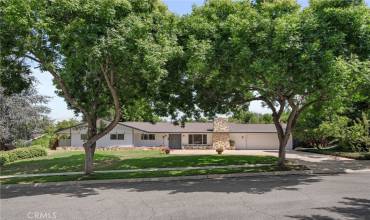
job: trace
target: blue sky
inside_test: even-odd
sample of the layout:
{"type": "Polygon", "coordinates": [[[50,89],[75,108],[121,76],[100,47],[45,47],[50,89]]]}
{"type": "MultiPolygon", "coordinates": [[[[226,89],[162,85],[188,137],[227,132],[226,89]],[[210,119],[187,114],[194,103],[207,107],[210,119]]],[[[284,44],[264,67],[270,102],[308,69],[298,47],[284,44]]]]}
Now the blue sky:
{"type": "MultiPolygon", "coordinates": [[[[42,73],[38,70],[34,68],[33,75],[37,78],[38,82],[37,88],[40,94],[46,95],[51,97],[48,105],[51,110],[49,115],[51,119],[57,120],[61,120],[70,118],[75,117],[72,111],[67,109],[67,106],[63,98],[56,96],[55,92],[55,88],[52,83],[52,77],[47,73],[42,73]]],[[[204,3],[204,0],[163,0],[167,5],[170,11],[180,15],[190,13],[193,5],[200,5],[204,3]]],[[[260,102],[251,102],[250,110],[255,112],[266,113],[271,112],[267,109],[262,107],[260,102]]],[[[304,7],[308,5],[308,0],[298,0],[299,3],[304,7]]],[[[367,5],[370,5],[370,0],[366,0],[367,5]]]]}

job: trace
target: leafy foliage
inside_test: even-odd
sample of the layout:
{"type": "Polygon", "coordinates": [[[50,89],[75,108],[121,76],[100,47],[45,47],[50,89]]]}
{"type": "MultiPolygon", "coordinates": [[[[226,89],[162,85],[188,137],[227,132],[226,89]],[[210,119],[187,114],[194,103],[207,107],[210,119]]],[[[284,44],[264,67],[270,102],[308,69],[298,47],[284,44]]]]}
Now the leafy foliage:
{"type": "MultiPolygon", "coordinates": [[[[341,97],[339,101],[335,99],[330,102],[318,105],[315,105],[309,108],[301,115],[294,132],[294,137],[299,141],[301,145],[320,148],[338,144],[338,141],[345,136],[350,137],[350,132],[346,135],[344,132],[351,129],[352,126],[360,121],[364,126],[366,123],[366,118],[370,118],[370,102],[368,90],[370,89],[370,82],[366,70],[362,74],[357,77],[356,87],[350,90],[350,95],[346,97],[341,97]]],[[[340,144],[343,150],[352,150],[349,139],[340,144]]],[[[360,139],[365,138],[369,134],[365,132],[360,139]]],[[[367,145],[363,142],[362,146],[367,145]]],[[[353,137],[353,141],[357,138],[353,137]]]]}
{"type": "Polygon", "coordinates": [[[342,133],[339,138],[339,143],[342,148],[350,147],[352,151],[370,151],[370,130],[369,121],[365,114],[363,114],[363,117],[354,121],[353,125],[346,128],[342,130],[342,133]]]}
{"type": "MultiPolygon", "coordinates": [[[[267,113],[264,114],[258,113],[242,110],[238,110],[233,113],[232,118],[231,116],[228,120],[231,122],[243,123],[258,124],[269,124],[273,123],[273,119],[271,114],[267,113]]],[[[289,113],[287,112],[285,113],[283,113],[281,121],[285,123],[287,122],[288,116],[289,113]]]]}
{"type": "Polygon", "coordinates": [[[39,146],[44,148],[48,148],[50,140],[53,136],[53,134],[51,134],[47,133],[42,136],[31,141],[30,145],[33,146],[39,146]]]}
{"type": "Polygon", "coordinates": [[[13,94],[9,96],[5,95],[5,89],[1,87],[0,88],[0,145],[7,144],[14,144],[15,141],[27,140],[31,138],[33,133],[41,133],[45,126],[49,122],[45,114],[49,112],[49,110],[45,105],[47,102],[47,97],[37,94],[36,90],[33,88],[28,89],[18,94],[13,94]]]}
{"type": "Polygon", "coordinates": [[[292,0],[276,1],[229,1],[209,0],[203,6],[195,8],[190,16],[185,17],[183,23],[182,42],[185,54],[182,59],[186,67],[181,71],[186,72],[185,80],[191,85],[193,106],[193,111],[211,115],[236,111],[248,107],[250,101],[261,100],[272,112],[272,117],[278,133],[280,145],[280,163],[284,164],[285,146],[294,127],[301,113],[311,105],[347,96],[356,85],[358,76],[369,73],[370,35],[369,21],[370,15],[369,10],[361,1],[334,1],[324,0],[311,2],[310,6],[301,11],[297,2],[292,0]],[[283,112],[288,112],[286,125],[282,124],[283,112]]]}
{"type": "Polygon", "coordinates": [[[354,120],[349,119],[345,116],[333,115],[330,120],[325,120],[320,123],[318,127],[314,128],[307,128],[300,131],[301,127],[297,127],[298,132],[296,138],[297,138],[304,143],[309,146],[315,147],[319,149],[323,147],[335,146],[343,151],[352,151],[357,152],[370,150],[370,136],[369,121],[365,113],[363,113],[362,118],[358,118],[354,120]]]}
{"type": "Polygon", "coordinates": [[[38,157],[45,156],[47,155],[47,151],[45,149],[38,146],[32,146],[34,147],[30,147],[18,148],[10,151],[0,152],[0,165],[2,166],[9,163],[19,160],[25,159],[38,157]]]}
{"type": "MultiPolygon", "coordinates": [[[[20,93],[30,87],[34,83],[34,79],[30,75],[31,72],[28,64],[23,61],[13,54],[19,52],[19,48],[17,46],[17,38],[15,38],[17,32],[19,31],[16,26],[12,26],[13,22],[8,23],[6,13],[4,10],[6,6],[6,2],[2,1],[0,3],[1,10],[0,13],[1,18],[0,21],[0,86],[2,87],[3,91],[2,90],[3,95],[10,95],[16,93],[20,93]]],[[[15,14],[17,5],[12,5],[15,14]]],[[[27,3],[24,0],[23,5],[27,3]]],[[[25,22],[23,19],[21,22],[25,22]]]]}
{"type": "Polygon", "coordinates": [[[105,0],[63,0],[59,1],[35,0],[27,1],[5,0],[3,10],[4,30],[11,32],[10,37],[15,40],[5,48],[5,53],[22,62],[23,66],[27,67],[26,62],[33,61],[44,72],[48,72],[54,77],[54,81],[58,89],[58,94],[65,98],[69,107],[77,113],[81,113],[88,124],[88,139],[84,144],[86,151],[86,173],[92,173],[92,160],[94,153],[96,141],[113,129],[121,118],[121,110],[126,110],[138,100],[144,100],[148,105],[143,114],[151,114],[155,108],[155,103],[153,98],[162,99],[158,92],[158,86],[167,73],[165,67],[167,60],[179,52],[180,48],[176,44],[176,34],[171,30],[175,18],[159,0],[138,1],[134,0],[119,0],[115,1],[105,0]],[[113,109],[115,119],[98,133],[96,122],[98,118],[104,118],[111,115],[113,109]]]}

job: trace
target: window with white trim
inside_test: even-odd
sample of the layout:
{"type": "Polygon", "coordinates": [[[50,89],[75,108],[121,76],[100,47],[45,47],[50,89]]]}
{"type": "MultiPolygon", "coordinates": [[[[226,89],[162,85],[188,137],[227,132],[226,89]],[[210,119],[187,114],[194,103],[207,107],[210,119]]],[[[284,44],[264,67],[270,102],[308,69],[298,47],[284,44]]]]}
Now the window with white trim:
{"type": "Polygon", "coordinates": [[[120,133],[116,134],[110,134],[110,140],[124,140],[124,134],[123,133],[120,133]]]}
{"type": "Polygon", "coordinates": [[[189,134],[188,139],[188,144],[193,145],[206,145],[207,143],[207,135],[205,134],[189,134]]]}
{"type": "Polygon", "coordinates": [[[117,139],[120,140],[124,140],[124,134],[117,134],[117,139]]]}
{"type": "Polygon", "coordinates": [[[155,140],[155,134],[141,134],[141,140],[155,140]]]}

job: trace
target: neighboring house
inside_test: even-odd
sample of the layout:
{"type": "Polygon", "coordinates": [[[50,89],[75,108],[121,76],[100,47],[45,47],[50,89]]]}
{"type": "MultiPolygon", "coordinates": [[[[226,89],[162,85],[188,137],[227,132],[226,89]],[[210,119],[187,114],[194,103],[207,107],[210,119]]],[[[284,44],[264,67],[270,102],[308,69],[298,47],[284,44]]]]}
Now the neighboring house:
{"type": "MultiPolygon", "coordinates": [[[[279,143],[275,126],[272,124],[245,124],[229,123],[224,119],[218,118],[211,122],[206,123],[196,122],[185,123],[184,127],[168,122],[160,122],[156,123],[144,122],[121,122],[108,134],[97,141],[97,147],[157,147],[164,146],[173,149],[214,149],[221,147],[228,149],[278,149],[279,143]]],[[[62,130],[57,132],[61,138],[59,142],[59,146],[68,146],[81,147],[87,138],[87,128],[86,124],[81,124],[76,126],[62,130]]],[[[292,148],[292,138],[290,138],[287,145],[288,150],[292,148]]]]}

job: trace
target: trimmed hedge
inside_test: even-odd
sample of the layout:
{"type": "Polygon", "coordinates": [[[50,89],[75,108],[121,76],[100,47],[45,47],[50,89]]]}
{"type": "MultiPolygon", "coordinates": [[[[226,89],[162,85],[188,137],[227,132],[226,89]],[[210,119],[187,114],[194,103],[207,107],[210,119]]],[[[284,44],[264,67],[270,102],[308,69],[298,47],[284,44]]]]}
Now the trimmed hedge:
{"type": "Polygon", "coordinates": [[[29,147],[17,148],[15,149],[10,151],[6,151],[0,152],[0,166],[19,160],[23,159],[39,157],[48,155],[46,149],[39,146],[31,146],[33,147],[29,147]]]}

